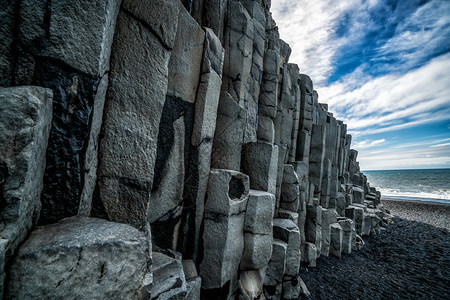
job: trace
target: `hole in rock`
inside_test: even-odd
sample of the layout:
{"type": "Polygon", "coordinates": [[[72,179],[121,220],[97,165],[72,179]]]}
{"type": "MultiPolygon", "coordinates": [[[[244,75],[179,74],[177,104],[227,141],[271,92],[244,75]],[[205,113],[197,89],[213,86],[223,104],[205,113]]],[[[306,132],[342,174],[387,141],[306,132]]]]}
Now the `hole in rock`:
{"type": "Polygon", "coordinates": [[[242,178],[235,177],[233,176],[230,181],[229,185],[229,189],[228,194],[230,199],[235,200],[239,200],[244,193],[245,191],[245,187],[242,178]]]}

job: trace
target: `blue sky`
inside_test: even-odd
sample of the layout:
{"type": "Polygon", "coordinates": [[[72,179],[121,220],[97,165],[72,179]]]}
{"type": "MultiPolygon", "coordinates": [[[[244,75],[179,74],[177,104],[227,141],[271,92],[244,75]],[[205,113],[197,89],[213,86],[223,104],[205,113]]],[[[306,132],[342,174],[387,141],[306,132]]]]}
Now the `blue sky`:
{"type": "Polygon", "coordinates": [[[272,14],[279,27],[280,35],[292,48],[290,62],[298,64],[301,72],[310,75],[319,94],[319,102],[329,103],[329,109],[338,118],[348,124],[349,132],[353,137],[352,147],[360,152],[358,157],[362,170],[428,168],[450,168],[450,0],[367,0],[272,0],[272,14]]]}

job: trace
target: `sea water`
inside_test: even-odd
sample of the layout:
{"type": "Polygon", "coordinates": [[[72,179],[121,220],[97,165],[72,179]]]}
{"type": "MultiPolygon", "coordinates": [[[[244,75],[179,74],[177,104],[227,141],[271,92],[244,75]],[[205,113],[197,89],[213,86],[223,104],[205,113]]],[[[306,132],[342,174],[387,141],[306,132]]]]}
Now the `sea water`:
{"type": "Polygon", "coordinates": [[[376,187],[382,194],[382,198],[399,199],[426,202],[437,202],[450,204],[450,169],[416,169],[412,170],[389,170],[363,171],[372,187],[376,187]]]}

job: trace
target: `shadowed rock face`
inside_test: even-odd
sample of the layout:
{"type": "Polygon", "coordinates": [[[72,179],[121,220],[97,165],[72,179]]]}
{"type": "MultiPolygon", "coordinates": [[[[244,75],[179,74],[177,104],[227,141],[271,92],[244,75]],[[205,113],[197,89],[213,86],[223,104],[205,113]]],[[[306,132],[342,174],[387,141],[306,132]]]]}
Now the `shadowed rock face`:
{"type": "Polygon", "coordinates": [[[139,231],[130,225],[115,223],[93,218],[74,217],[65,219],[58,223],[40,227],[33,232],[29,238],[21,248],[15,261],[11,268],[12,276],[9,287],[9,297],[33,298],[37,295],[45,295],[50,298],[92,298],[96,299],[110,297],[142,299],[147,292],[149,281],[151,258],[151,249],[144,232],[139,231]]]}
{"type": "Polygon", "coordinates": [[[0,214],[6,204],[5,201],[3,194],[4,192],[3,188],[8,176],[8,168],[6,164],[3,160],[0,159],[0,214]]]}
{"type": "Polygon", "coordinates": [[[49,145],[46,158],[47,164],[44,180],[44,189],[42,193],[42,206],[39,224],[45,224],[53,223],[65,217],[77,215],[80,203],[80,198],[84,183],[85,159],[92,119],[93,108],[95,95],[99,80],[80,73],[69,67],[50,61],[42,61],[36,65],[34,84],[50,88],[54,91],[52,128],[50,132],[49,145]]]}

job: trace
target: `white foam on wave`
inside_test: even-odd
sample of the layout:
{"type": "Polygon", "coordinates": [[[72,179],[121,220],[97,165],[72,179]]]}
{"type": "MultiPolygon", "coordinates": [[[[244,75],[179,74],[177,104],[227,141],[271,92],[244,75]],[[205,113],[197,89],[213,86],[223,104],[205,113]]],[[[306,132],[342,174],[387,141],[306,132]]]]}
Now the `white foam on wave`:
{"type": "Polygon", "coordinates": [[[409,192],[401,191],[393,189],[390,189],[376,188],[381,192],[382,196],[386,196],[399,198],[404,197],[410,197],[424,199],[430,199],[437,200],[435,199],[450,201],[450,192],[449,192],[445,190],[439,190],[431,192],[409,192]]]}

